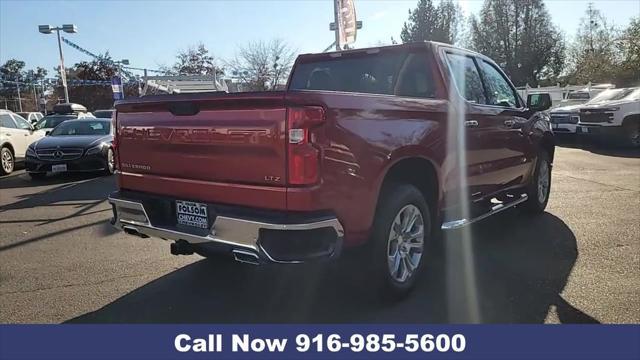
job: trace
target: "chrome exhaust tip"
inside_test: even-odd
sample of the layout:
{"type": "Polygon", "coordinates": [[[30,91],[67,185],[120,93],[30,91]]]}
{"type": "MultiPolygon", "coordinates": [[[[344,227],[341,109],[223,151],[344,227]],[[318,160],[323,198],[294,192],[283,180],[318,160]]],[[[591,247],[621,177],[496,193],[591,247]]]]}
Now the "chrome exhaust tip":
{"type": "Polygon", "coordinates": [[[257,254],[251,252],[240,250],[232,250],[233,256],[234,254],[234,259],[239,262],[244,263],[255,265],[259,265],[260,263],[259,259],[257,254]]]}

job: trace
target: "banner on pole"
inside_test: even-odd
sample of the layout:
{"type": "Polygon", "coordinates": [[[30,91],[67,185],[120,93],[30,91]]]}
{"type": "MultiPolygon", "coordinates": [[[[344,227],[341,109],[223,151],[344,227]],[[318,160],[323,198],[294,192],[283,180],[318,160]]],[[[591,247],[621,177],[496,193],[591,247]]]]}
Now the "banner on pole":
{"type": "Polygon", "coordinates": [[[354,0],[338,0],[339,18],[339,28],[338,45],[342,48],[346,45],[354,43],[356,41],[357,29],[357,21],[354,0]]]}
{"type": "Polygon", "coordinates": [[[112,92],[113,90],[113,96],[114,100],[120,100],[124,99],[123,89],[122,82],[121,78],[118,76],[113,76],[111,80],[112,92]]]}

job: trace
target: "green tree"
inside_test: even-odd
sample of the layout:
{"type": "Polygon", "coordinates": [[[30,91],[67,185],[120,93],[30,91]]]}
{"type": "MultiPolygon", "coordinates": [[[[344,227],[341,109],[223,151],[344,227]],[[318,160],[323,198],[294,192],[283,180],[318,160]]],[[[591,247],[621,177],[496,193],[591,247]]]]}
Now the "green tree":
{"type": "Polygon", "coordinates": [[[20,81],[23,79],[24,75],[25,62],[15,59],[10,59],[4,63],[0,68],[0,74],[3,80],[14,81],[20,81]]]}
{"type": "Polygon", "coordinates": [[[485,0],[479,16],[471,18],[470,38],[471,48],[492,58],[506,71],[516,85],[536,85],[543,80],[550,81],[560,75],[565,61],[565,43],[562,35],[551,21],[551,17],[542,0],[485,0]]]}
{"type": "Polygon", "coordinates": [[[620,53],[616,45],[616,41],[619,36],[618,31],[607,20],[599,10],[590,5],[581,21],[580,25],[576,33],[575,39],[568,50],[569,68],[569,72],[568,81],[577,83],[598,82],[613,82],[619,69],[620,53]]]}
{"type": "Polygon", "coordinates": [[[215,57],[209,54],[208,49],[201,43],[194,47],[190,47],[185,50],[179,52],[177,56],[177,60],[175,64],[169,68],[164,68],[165,72],[170,75],[221,75],[225,73],[222,67],[217,65],[215,57]]]}
{"type": "Polygon", "coordinates": [[[109,53],[107,52],[103,54],[99,54],[97,58],[90,61],[83,61],[75,64],[70,68],[67,69],[68,79],[91,80],[109,81],[118,71],[117,67],[109,53]]]}
{"type": "Polygon", "coordinates": [[[35,82],[37,83],[45,79],[46,75],[48,74],[47,70],[41,67],[37,67],[35,70],[31,69],[27,71],[26,70],[25,77],[26,82],[35,82]]]}
{"type": "Polygon", "coordinates": [[[463,17],[461,9],[458,5],[451,0],[441,0],[437,6],[434,5],[432,0],[419,0],[417,6],[414,10],[409,10],[409,16],[408,21],[404,23],[400,36],[403,43],[425,41],[435,41],[453,44],[458,40],[463,17]]]}
{"type": "Polygon", "coordinates": [[[622,61],[620,65],[620,70],[616,78],[616,83],[621,86],[640,86],[640,16],[631,20],[630,24],[623,32],[618,45],[622,55],[622,61]]]}

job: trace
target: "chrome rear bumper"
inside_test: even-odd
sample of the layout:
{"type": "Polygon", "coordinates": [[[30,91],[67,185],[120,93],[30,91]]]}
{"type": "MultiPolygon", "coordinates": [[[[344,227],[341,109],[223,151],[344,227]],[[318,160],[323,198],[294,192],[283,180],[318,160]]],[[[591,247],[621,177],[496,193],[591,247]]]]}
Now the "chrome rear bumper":
{"type": "MultiPolygon", "coordinates": [[[[257,263],[269,262],[282,263],[299,263],[311,260],[312,259],[280,259],[272,254],[260,243],[260,236],[261,230],[272,230],[285,232],[294,231],[309,231],[317,229],[329,228],[335,230],[335,244],[329,252],[320,254],[316,258],[332,258],[338,256],[341,250],[344,233],[343,227],[337,218],[333,218],[310,222],[290,224],[263,222],[219,215],[215,219],[207,235],[202,236],[162,227],[154,226],[142,202],[121,198],[114,194],[108,198],[114,213],[111,223],[117,228],[131,234],[146,237],[153,237],[177,241],[183,240],[191,244],[219,244],[230,250],[239,262],[239,253],[244,260],[248,257],[255,257],[257,263]]],[[[299,232],[300,236],[305,236],[304,232],[299,232]]]]}

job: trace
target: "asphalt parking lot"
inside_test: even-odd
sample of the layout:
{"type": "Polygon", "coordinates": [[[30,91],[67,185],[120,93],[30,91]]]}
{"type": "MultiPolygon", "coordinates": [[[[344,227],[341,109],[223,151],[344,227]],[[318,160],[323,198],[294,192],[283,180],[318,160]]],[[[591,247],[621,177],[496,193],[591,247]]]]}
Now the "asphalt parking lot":
{"type": "Polygon", "coordinates": [[[409,298],[394,304],[383,304],[372,301],[363,289],[367,263],[357,265],[348,260],[324,266],[270,266],[256,267],[223,260],[206,260],[196,255],[178,257],[170,255],[168,243],[157,239],[140,239],[114,231],[108,223],[111,213],[105,198],[115,187],[115,177],[58,176],[34,183],[22,169],[0,179],[0,323],[170,322],[206,322],[210,323],[283,322],[465,322],[470,321],[512,323],[640,323],[640,152],[562,147],[557,149],[550,204],[545,215],[530,218],[517,210],[511,210],[472,227],[466,241],[462,233],[446,233],[442,241],[445,245],[429,254],[429,262],[419,285],[409,298]]]}

